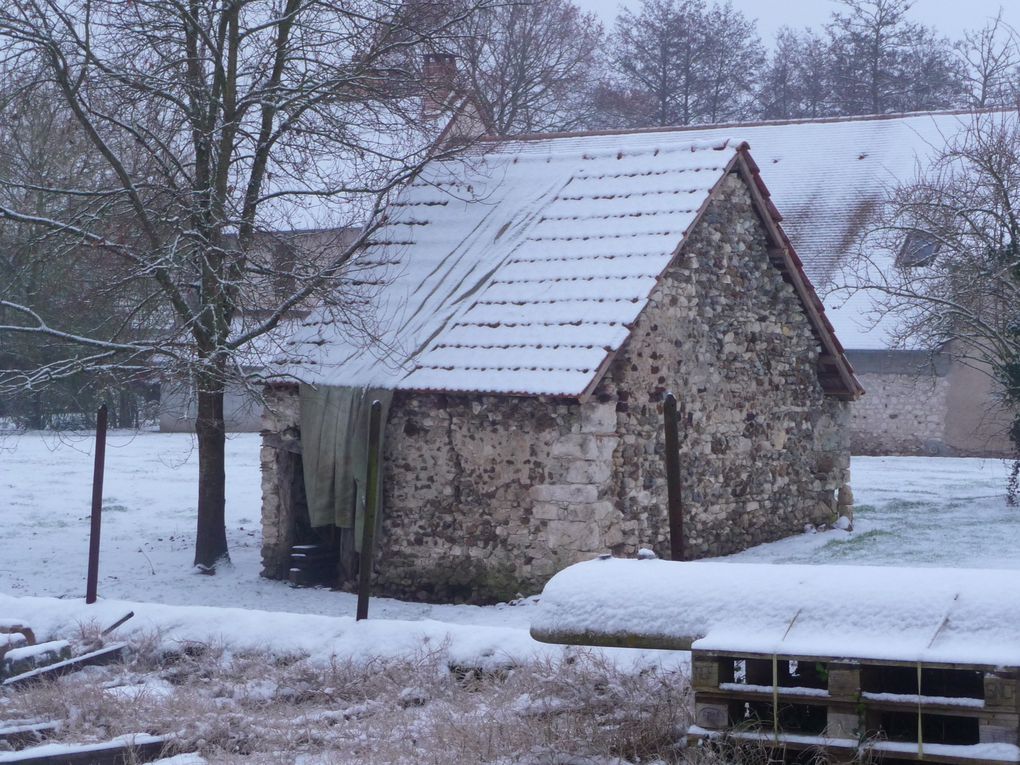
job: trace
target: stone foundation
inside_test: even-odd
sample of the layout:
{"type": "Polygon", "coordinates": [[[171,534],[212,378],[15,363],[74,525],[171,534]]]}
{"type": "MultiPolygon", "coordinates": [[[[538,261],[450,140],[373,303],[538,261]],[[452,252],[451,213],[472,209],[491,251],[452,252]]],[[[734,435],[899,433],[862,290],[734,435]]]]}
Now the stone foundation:
{"type": "MultiPolygon", "coordinates": [[[[766,236],[741,178],[727,178],[678,258],[656,286],[648,304],[593,394],[583,402],[533,397],[396,393],[386,428],[383,529],[379,543],[376,592],[425,600],[487,602],[537,592],[555,570],[600,553],[630,554],[647,545],[665,557],[669,551],[661,401],[668,389],[681,400],[681,461],[687,547],[691,557],[725,554],[801,531],[806,524],[827,523],[850,511],[848,404],[824,397],[817,376],[818,341],[791,286],[769,261],[766,236]]],[[[300,504],[288,499],[298,433],[297,395],[294,387],[273,389],[269,398],[262,458],[264,501],[264,574],[279,577],[300,504]]]]}

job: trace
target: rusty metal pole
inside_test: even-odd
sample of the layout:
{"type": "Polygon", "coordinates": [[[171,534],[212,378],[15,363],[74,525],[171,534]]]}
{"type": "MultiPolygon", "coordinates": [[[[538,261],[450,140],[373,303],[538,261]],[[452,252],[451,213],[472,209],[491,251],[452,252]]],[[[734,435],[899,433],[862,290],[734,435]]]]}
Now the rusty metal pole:
{"type": "Polygon", "coordinates": [[[108,413],[107,407],[104,403],[99,409],[97,415],[93,484],[90,538],[87,579],[86,604],[94,604],[97,599],[97,593],[101,522],[102,500],[108,413]]]}
{"type": "Polygon", "coordinates": [[[680,475],[677,398],[669,391],[665,396],[663,407],[665,438],[665,461],[668,503],[668,514],[670,533],[670,551],[672,560],[684,561],[683,508],[680,475]]]}
{"type": "Polygon", "coordinates": [[[359,559],[359,577],[356,621],[367,619],[374,552],[375,531],[379,493],[381,422],[382,403],[376,399],[371,406],[368,449],[368,465],[361,549],[359,559]]]}

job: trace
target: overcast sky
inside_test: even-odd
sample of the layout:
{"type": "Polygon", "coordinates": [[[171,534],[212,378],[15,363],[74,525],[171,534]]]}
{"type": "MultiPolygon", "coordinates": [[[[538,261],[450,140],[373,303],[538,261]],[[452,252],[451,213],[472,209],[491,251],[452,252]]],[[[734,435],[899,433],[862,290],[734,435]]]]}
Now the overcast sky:
{"type": "MultiPolygon", "coordinates": [[[[948,36],[956,38],[965,29],[983,26],[985,19],[996,14],[1001,6],[1004,10],[1004,19],[1020,29],[1020,2],[1016,0],[916,0],[911,13],[915,19],[936,27],[948,36]]],[[[751,17],[758,19],[759,32],[765,41],[771,41],[777,29],[785,25],[800,27],[806,26],[821,27],[834,9],[840,6],[833,0],[731,0],[734,7],[751,17]]],[[[583,9],[597,12],[610,29],[621,5],[636,9],[641,4],[636,0],[574,0],[583,9]]]]}

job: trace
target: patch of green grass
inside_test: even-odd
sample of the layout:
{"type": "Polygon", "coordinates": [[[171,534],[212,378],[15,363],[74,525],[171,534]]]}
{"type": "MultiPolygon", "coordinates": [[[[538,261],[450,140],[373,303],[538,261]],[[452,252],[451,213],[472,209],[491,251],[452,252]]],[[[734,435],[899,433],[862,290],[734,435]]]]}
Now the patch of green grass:
{"type": "Polygon", "coordinates": [[[843,541],[833,541],[820,548],[816,557],[827,559],[840,559],[861,558],[860,550],[872,547],[881,538],[891,538],[895,536],[892,532],[877,529],[857,534],[850,539],[843,541]]]}

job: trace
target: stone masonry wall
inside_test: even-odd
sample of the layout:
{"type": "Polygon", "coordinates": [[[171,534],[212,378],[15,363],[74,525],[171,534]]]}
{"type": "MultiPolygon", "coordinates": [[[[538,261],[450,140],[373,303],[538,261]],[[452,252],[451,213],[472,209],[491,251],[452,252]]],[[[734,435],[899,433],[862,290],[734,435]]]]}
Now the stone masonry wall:
{"type": "Polygon", "coordinates": [[[550,575],[565,566],[603,552],[622,541],[609,492],[612,456],[618,445],[615,407],[548,399],[481,396],[418,395],[400,393],[395,398],[387,428],[385,510],[378,580],[383,591],[425,599],[490,601],[538,591],[550,575]]]}
{"type": "Polygon", "coordinates": [[[292,493],[288,484],[294,470],[299,467],[293,455],[301,453],[299,399],[296,386],[267,387],[264,393],[265,403],[262,418],[262,443],[260,453],[262,500],[262,575],[274,578],[285,578],[289,567],[290,548],[294,544],[296,508],[292,506],[292,493]]]}
{"type": "Polygon", "coordinates": [[[946,411],[950,381],[948,376],[921,375],[915,372],[899,374],[862,373],[858,376],[867,393],[865,399],[853,408],[851,420],[851,446],[853,454],[872,455],[937,455],[946,453],[944,438],[946,411]]]}
{"type": "Polygon", "coordinates": [[[742,179],[732,174],[725,182],[652,297],[596,395],[603,401],[616,402],[622,443],[613,460],[614,493],[627,553],[637,544],[651,545],[660,555],[669,555],[661,400],[667,388],[677,395],[681,409],[681,468],[688,556],[695,557],[724,554],[801,531],[806,524],[828,523],[850,510],[848,404],[824,397],[816,373],[818,342],[795,292],[768,259],[766,235],[742,179]]]}
{"type": "MultiPolygon", "coordinates": [[[[768,261],[765,236],[742,179],[727,178],[677,262],[662,280],[594,396],[583,403],[543,398],[397,393],[386,429],[384,515],[377,570],[377,592],[433,600],[493,601],[538,591],[552,572],[602,552],[628,554],[645,545],[667,555],[669,547],[663,456],[662,394],[672,388],[683,404],[683,488],[691,557],[721,554],[801,531],[806,523],[830,522],[849,506],[848,405],[823,397],[815,372],[817,344],[793,290],[768,261]]],[[[271,575],[280,562],[278,546],[287,542],[288,508],[279,498],[277,472],[294,440],[296,392],[290,403],[271,400],[277,414],[267,416],[263,460],[265,573],[271,575]]]]}
{"type": "MultiPolygon", "coordinates": [[[[493,601],[536,591],[558,569],[604,551],[622,542],[613,502],[608,499],[612,456],[618,445],[615,404],[585,403],[539,398],[396,393],[386,427],[383,526],[378,545],[376,592],[428,600],[493,601]]],[[[263,518],[263,575],[284,577],[296,518],[279,479],[299,426],[298,396],[295,388],[274,388],[268,393],[262,452],[263,518]]]]}

